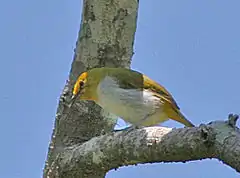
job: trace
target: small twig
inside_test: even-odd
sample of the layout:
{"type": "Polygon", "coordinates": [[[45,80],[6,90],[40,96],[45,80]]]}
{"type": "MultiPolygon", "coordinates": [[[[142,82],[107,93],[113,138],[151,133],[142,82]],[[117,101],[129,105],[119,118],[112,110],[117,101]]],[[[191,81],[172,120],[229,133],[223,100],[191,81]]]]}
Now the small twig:
{"type": "Polygon", "coordinates": [[[228,119],[228,124],[232,127],[236,127],[236,124],[239,117],[239,115],[235,114],[229,114],[228,119]]]}

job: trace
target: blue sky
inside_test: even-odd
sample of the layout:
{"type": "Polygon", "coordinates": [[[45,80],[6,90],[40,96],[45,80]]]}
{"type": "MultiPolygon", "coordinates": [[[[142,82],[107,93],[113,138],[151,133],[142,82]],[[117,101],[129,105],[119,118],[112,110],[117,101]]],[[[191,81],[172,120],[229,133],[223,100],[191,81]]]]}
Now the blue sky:
{"type": "MultiPolygon", "coordinates": [[[[16,1],[10,0],[2,0],[0,4],[0,45],[1,53],[0,78],[2,82],[0,89],[0,99],[1,117],[0,132],[2,145],[0,149],[0,176],[6,178],[28,178],[41,177],[51,135],[59,97],[68,75],[73,57],[73,52],[79,28],[82,6],[81,1],[77,0],[68,1],[64,0],[41,1],[31,0],[16,1]]],[[[134,47],[136,53],[133,57],[132,68],[140,71],[162,84],[172,93],[184,114],[195,124],[206,123],[218,119],[225,119],[230,112],[239,113],[240,91],[239,75],[240,61],[240,36],[239,11],[240,1],[236,0],[229,1],[215,0],[211,1],[183,0],[158,1],[150,0],[146,1],[142,0],[140,5],[137,30],[134,47]]],[[[170,178],[178,176],[188,178],[192,177],[199,178],[211,177],[226,178],[224,177],[235,178],[240,177],[233,169],[215,160],[205,160],[186,163],[156,164],[151,164],[136,166],[124,167],[108,173],[106,178],[135,177],[159,177],[170,178]]],[[[163,124],[172,127],[180,127],[181,125],[171,121],[163,124]]]]}

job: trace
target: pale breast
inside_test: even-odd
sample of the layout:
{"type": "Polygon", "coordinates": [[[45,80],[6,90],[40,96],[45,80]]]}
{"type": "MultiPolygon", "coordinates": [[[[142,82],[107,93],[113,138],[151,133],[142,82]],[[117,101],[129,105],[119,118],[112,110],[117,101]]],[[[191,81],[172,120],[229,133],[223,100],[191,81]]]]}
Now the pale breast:
{"type": "Polygon", "coordinates": [[[153,97],[152,93],[146,90],[143,91],[134,89],[123,89],[119,87],[116,81],[109,77],[106,77],[101,83],[98,87],[98,104],[104,109],[120,117],[126,121],[135,124],[142,125],[141,122],[147,123],[143,125],[152,125],[156,124],[160,122],[159,118],[161,111],[161,99],[154,96],[153,97]],[[146,119],[148,120],[143,120],[146,119]]]}

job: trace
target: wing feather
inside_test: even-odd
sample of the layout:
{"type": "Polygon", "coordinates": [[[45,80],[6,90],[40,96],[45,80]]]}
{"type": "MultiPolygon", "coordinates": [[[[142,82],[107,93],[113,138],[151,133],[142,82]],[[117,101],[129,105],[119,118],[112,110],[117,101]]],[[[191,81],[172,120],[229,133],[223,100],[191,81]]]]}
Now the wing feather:
{"type": "Polygon", "coordinates": [[[144,86],[145,89],[152,90],[154,93],[155,91],[155,96],[156,96],[166,101],[174,107],[174,108],[179,110],[180,109],[176,102],[170,93],[162,86],[151,79],[144,75],[144,77],[143,75],[145,85],[144,86]]]}
{"type": "Polygon", "coordinates": [[[173,98],[171,94],[162,86],[153,80],[142,74],[136,71],[127,69],[119,68],[117,69],[115,69],[115,71],[109,70],[108,72],[112,73],[111,77],[116,77],[118,84],[121,88],[128,89],[137,89],[144,90],[144,89],[153,91],[156,97],[158,97],[169,103],[174,109],[178,110],[180,109],[176,102],[173,98]]]}

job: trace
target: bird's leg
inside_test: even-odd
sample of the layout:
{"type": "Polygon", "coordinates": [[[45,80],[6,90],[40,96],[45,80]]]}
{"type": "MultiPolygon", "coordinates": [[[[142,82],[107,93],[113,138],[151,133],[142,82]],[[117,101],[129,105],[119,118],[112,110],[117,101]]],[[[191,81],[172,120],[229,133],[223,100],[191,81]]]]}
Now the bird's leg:
{"type": "Polygon", "coordinates": [[[142,127],[137,125],[136,125],[132,125],[127,127],[122,129],[118,129],[114,130],[114,132],[125,131],[129,131],[127,132],[134,130],[134,129],[138,129],[142,127]]]}
{"type": "Polygon", "coordinates": [[[142,126],[136,125],[132,125],[123,129],[115,130],[113,131],[116,132],[122,131],[125,133],[123,134],[128,134],[130,132],[136,129],[144,128],[142,126]]]}
{"type": "Polygon", "coordinates": [[[128,133],[136,129],[139,129],[144,127],[140,125],[142,124],[141,123],[151,116],[155,114],[157,112],[155,111],[151,113],[146,115],[138,122],[133,125],[127,127],[123,129],[114,130],[114,132],[122,131],[126,131],[128,133]]]}

